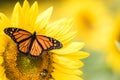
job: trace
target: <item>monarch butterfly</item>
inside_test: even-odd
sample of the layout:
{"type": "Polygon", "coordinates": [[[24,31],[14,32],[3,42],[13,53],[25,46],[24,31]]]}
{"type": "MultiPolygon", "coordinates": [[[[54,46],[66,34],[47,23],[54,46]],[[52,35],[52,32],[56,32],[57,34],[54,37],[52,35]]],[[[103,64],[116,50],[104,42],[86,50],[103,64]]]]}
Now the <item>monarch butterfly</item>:
{"type": "Polygon", "coordinates": [[[5,28],[4,31],[7,35],[11,37],[12,40],[16,43],[18,52],[21,53],[26,54],[24,55],[29,55],[37,57],[41,55],[43,52],[44,51],[48,51],[54,49],[58,49],[62,47],[62,44],[57,40],[53,38],[41,35],[36,35],[36,32],[33,33],[33,34],[25,30],[17,28],[5,28]]]}

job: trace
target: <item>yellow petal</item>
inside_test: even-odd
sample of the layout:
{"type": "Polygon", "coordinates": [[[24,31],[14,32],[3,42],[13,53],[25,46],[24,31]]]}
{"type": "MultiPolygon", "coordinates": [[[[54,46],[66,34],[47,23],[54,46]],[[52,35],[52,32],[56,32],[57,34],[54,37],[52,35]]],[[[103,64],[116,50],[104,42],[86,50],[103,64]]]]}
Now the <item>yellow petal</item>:
{"type": "Polygon", "coordinates": [[[66,44],[70,42],[70,40],[72,40],[75,36],[77,32],[75,31],[71,31],[73,32],[69,32],[68,34],[65,34],[62,36],[57,37],[56,39],[60,40],[63,44],[66,44]]]}
{"type": "Polygon", "coordinates": [[[25,12],[26,13],[30,8],[29,4],[27,0],[25,0],[23,4],[23,12],[25,12]]]}
{"type": "Polygon", "coordinates": [[[56,71],[52,73],[53,78],[56,80],[84,80],[82,79],[78,76],[74,75],[70,75],[66,74],[56,71]]]}
{"type": "Polygon", "coordinates": [[[0,55],[0,66],[2,64],[4,60],[3,61],[3,56],[0,55]]]}
{"type": "Polygon", "coordinates": [[[6,47],[9,40],[11,40],[9,36],[8,36],[3,32],[0,33],[1,35],[0,43],[2,47],[6,47]]]}
{"type": "Polygon", "coordinates": [[[61,28],[58,27],[59,29],[58,28],[59,32],[56,36],[60,37],[58,36],[65,36],[63,35],[68,34],[68,32],[72,31],[70,30],[72,27],[73,22],[72,24],[73,19],[66,19],[66,21],[64,21],[64,26],[61,26],[61,28]]]}
{"type": "Polygon", "coordinates": [[[38,29],[36,26],[35,31],[37,31],[39,33],[41,33],[43,28],[47,25],[48,21],[50,18],[52,13],[53,7],[48,8],[47,10],[40,14],[38,16],[35,23],[40,27],[38,29]],[[39,30],[41,31],[38,31],[39,30]]]}
{"type": "Polygon", "coordinates": [[[5,73],[4,74],[5,70],[1,65],[0,67],[0,77],[2,77],[5,73]]]}
{"type": "Polygon", "coordinates": [[[2,13],[0,13],[0,21],[8,22],[9,24],[9,19],[2,13]]]}
{"type": "Polygon", "coordinates": [[[78,42],[73,42],[68,45],[64,47],[64,46],[63,44],[63,48],[62,48],[58,50],[54,50],[51,52],[58,54],[67,54],[71,53],[76,52],[81,49],[84,45],[84,43],[78,42]]]}
{"type": "Polygon", "coordinates": [[[0,55],[2,55],[5,50],[5,49],[7,45],[7,42],[8,42],[9,38],[6,37],[6,35],[4,34],[4,32],[2,32],[0,33],[1,35],[0,43],[1,45],[0,45],[0,55]],[[2,53],[2,54],[1,54],[2,53]]]}
{"type": "Polygon", "coordinates": [[[0,48],[0,55],[2,55],[5,50],[6,45],[7,45],[4,40],[0,40],[0,45],[1,43],[0,48]]]}
{"type": "Polygon", "coordinates": [[[30,21],[30,8],[29,4],[27,0],[25,0],[23,4],[22,11],[22,17],[23,15],[22,20],[24,20],[24,25],[28,25],[30,21]]]}
{"type": "Polygon", "coordinates": [[[35,1],[31,7],[30,12],[30,17],[29,15],[30,19],[30,25],[33,26],[38,15],[38,3],[35,1]]]}
{"type": "Polygon", "coordinates": [[[9,80],[6,76],[6,74],[4,74],[1,78],[0,76],[0,80],[9,80]]]}
{"type": "Polygon", "coordinates": [[[53,32],[54,32],[60,28],[58,27],[62,27],[66,24],[63,24],[66,22],[66,18],[63,18],[61,19],[50,24],[49,23],[47,27],[46,25],[46,31],[47,29],[46,35],[47,33],[49,37],[50,35],[49,34],[53,32]]]}
{"type": "Polygon", "coordinates": [[[60,66],[56,64],[53,64],[53,68],[54,67],[56,71],[67,74],[70,75],[68,74],[78,75],[79,75],[79,76],[83,74],[79,69],[68,69],[60,66]]]}
{"type": "Polygon", "coordinates": [[[22,17],[20,14],[21,12],[21,7],[19,2],[17,2],[14,8],[12,15],[12,23],[13,27],[16,26],[16,28],[19,24],[23,24],[22,20],[23,22],[22,17]]]}
{"type": "Polygon", "coordinates": [[[79,60],[74,60],[74,61],[68,58],[67,58],[60,56],[54,55],[53,58],[55,59],[53,59],[55,63],[62,67],[65,67],[71,69],[77,69],[83,66],[83,63],[79,60]]]}
{"type": "Polygon", "coordinates": [[[8,18],[2,13],[0,13],[0,30],[3,31],[5,27],[6,27],[10,26],[10,22],[8,18]]]}
{"type": "Polygon", "coordinates": [[[68,19],[64,18],[63,19],[56,21],[50,24],[46,27],[47,32],[45,33],[48,34],[50,36],[51,35],[56,36],[62,36],[66,34],[67,32],[68,34],[68,32],[71,28],[72,27],[71,22],[72,24],[72,19],[68,19]],[[57,34],[58,35],[56,35],[56,34],[57,34]]]}
{"type": "Polygon", "coordinates": [[[59,54],[61,56],[63,56],[70,59],[74,60],[78,59],[82,59],[88,57],[89,55],[87,52],[79,51],[77,52],[76,52],[68,54],[61,54],[63,55],[59,54]]]}
{"type": "Polygon", "coordinates": [[[76,33],[76,31],[70,31],[70,30],[72,26],[71,23],[72,25],[72,19],[68,19],[64,18],[64,19],[59,20],[53,23],[52,23],[45,28],[46,30],[45,36],[46,35],[52,37],[59,40],[60,41],[64,44],[68,42],[75,37],[76,33]]]}

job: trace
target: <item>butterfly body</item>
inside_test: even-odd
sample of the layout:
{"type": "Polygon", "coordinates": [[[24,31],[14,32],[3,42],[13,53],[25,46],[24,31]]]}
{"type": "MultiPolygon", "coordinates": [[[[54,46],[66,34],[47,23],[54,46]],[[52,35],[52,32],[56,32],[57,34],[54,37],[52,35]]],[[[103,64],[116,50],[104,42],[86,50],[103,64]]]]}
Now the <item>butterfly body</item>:
{"type": "Polygon", "coordinates": [[[4,31],[8,36],[10,36],[13,41],[17,44],[17,48],[19,53],[22,53],[26,55],[29,55],[37,57],[41,55],[43,52],[44,51],[48,51],[54,49],[58,49],[62,47],[62,44],[57,40],[53,38],[41,35],[36,35],[36,32],[33,33],[33,34],[25,30],[17,28],[5,28],[4,31]]]}

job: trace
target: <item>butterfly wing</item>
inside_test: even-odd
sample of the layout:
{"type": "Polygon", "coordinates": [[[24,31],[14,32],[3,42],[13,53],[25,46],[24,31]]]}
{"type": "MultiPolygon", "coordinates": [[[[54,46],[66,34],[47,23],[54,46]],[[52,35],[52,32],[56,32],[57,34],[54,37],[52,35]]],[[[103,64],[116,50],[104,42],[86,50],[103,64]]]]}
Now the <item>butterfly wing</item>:
{"type": "Polygon", "coordinates": [[[16,42],[18,51],[21,53],[26,54],[26,55],[29,54],[33,56],[40,56],[44,50],[45,51],[46,51],[54,49],[58,49],[62,47],[62,44],[57,40],[53,38],[45,36],[39,35],[37,35],[33,34],[33,35],[29,32],[21,29],[15,28],[7,28],[3,31],[8,35],[16,42]]]}
{"type": "Polygon", "coordinates": [[[57,40],[53,38],[45,36],[39,35],[37,36],[36,37],[36,38],[38,42],[41,46],[43,49],[43,50],[48,51],[46,50],[58,49],[62,47],[62,44],[57,40]]]}
{"type": "Polygon", "coordinates": [[[5,27],[4,32],[8,35],[17,43],[21,42],[30,38],[32,35],[30,32],[20,29],[16,28],[6,28],[5,27]]]}
{"type": "Polygon", "coordinates": [[[54,49],[58,49],[62,47],[62,44],[57,40],[53,38],[48,37],[40,35],[37,35],[31,46],[30,51],[29,50],[30,55],[35,56],[40,56],[44,50],[45,51],[46,51],[54,49]]]}
{"type": "Polygon", "coordinates": [[[31,38],[28,39],[23,41],[17,44],[17,48],[19,52],[24,54],[27,55],[28,55],[30,50],[31,38]]]}
{"type": "Polygon", "coordinates": [[[31,56],[35,56],[36,57],[41,55],[43,51],[42,47],[40,45],[37,40],[38,39],[34,39],[33,43],[32,44],[29,52],[31,56]]]}
{"type": "Polygon", "coordinates": [[[29,54],[28,53],[30,46],[32,34],[29,32],[21,29],[15,28],[6,28],[5,27],[4,32],[12,38],[15,43],[16,41],[18,51],[21,53],[25,54],[29,54]]]}

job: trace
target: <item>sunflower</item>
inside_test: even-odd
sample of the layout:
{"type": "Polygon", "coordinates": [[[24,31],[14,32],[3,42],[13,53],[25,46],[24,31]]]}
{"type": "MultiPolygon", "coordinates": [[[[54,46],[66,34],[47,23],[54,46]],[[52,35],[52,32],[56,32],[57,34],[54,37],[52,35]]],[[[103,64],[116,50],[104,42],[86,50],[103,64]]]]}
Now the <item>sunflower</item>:
{"type": "MultiPolygon", "coordinates": [[[[115,30],[113,26],[115,26],[114,22],[112,18],[108,12],[105,5],[104,5],[99,1],[85,0],[83,1],[79,0],[75,1],[71,0],[72,1],[67,1],[63,4],[66,6],[62,6],[61,11],[63,11],[63,14],[60,15],[66,15],[67,17],[73,15],[75,19],[74,18],[75,24],[73,25],[77,26],[75,28],[79,31],[77,35],[78,35],[76,39],[79,40],[84,41],[88,47],[92,48],[93,49],[98,49],[103,50],[107,48],[106,46],[109,44],[109,40],[111,39],[111,36],[116,35],[112,33],[115,31],[115,30]]],[[[56,13],[60,13],[60,9],[59,12],[57,10],[56,13]]]]}
{"type": "Polygon", "coordinates": [[[114,28],[117,30],[113,32],[115,35],[111,37],[113,38],[109,41],[112,43],[108,43],[111,45],[109,45],[110,47],[107,51],[108,55],[107,53],[107,61],[110,66],[113,70],[113,72],[118,73],[116,74],[120,75],[120,63],[119,65],[120,59],[120,14],[119,16],[120,12],[118,12],[116,17],[118,18],[115,19],[116,25],[114,28]]]}
{"type": "MultiPolygon", "coordinates": [[[[77,38],[75,38],[85,42],[87,45],[86,51],[87,50],[94,54],[95,53],[104,53],[106,62],[110,68],[111,70],[112,68],[113,72],[118,73],[120,76],[120,13],[119,11],[117,16],[115,14],[113,19],[113,16],[111,14],[115,13],[117,11],[114,11],[110,14],[108,11],[108,6],[104,5],[103,2],[99,1],[87,0],[82,1],[82,0],[73,1],[71,0],[72,1],[67,1],[63,4],[66,6],[62,6],[61,11],[59,9],[59,12],[57,10],[56,13],[60,13],[62,10],[63,12],[64,13],[60,15],[62,15],[71,16],[69,15],[75,16],[75,25],[77,26],[78,34],[77,38]],[[117,21],[113,21],[116,19],[114,19],[116,16],[117,18],[117,21]],[[118,42],[117,45],[115,44],[116,40],[118,42]],[[115,22],[117,22],[117,26],[116,24],[115,22]],[[118,44],[119,46],[117,46],[118,44]],[[101,51],[98,51],[99,50],[101,51]]],[[[117,3],[114,1],[107,1],[111,6],[111,2],[113,4],[117,3]]],[[[117,4],[113,6],[116,7],[117,4]]],[[[97,56],[95,56],[99,58],[101,57],[97,56]]],[[[112,8],[110,7],[109,7],[110,9],[112,8]]],[[[94,58],[92,57],[91,57],[92,59],[94,58]]],[[[90,69],[91,71],[91,66],[90,69]]]]}
{"type": "MultiPolygon", "coordinates": [[[[108,10],[105,5],[104,6],[101,2],[93,1],[84,1],[82,6],[81,4],[79,8],[79,13],[75,14],[76,16],[76,24],[77,28],[79,31],[79,39],[87,43],[88,47],[86,48],[92,49],[96,50],[94,51],[100,50],[99,53],[105,53],[106,64],[108,64],[108,66],[114,71],[112,72],[119,73],[120,73],[120,55],[119,50],[118,50],[116,45],[115,44],[116,38],[117,40],[118,33],[120,29],[118,28],[119,24],[117,27],[114,20],[115,20],[112,16],[108,11],[108,10]]],[[[120,22],[120,17],[119,20],[120,22]]],[[[120,23],[119,21],[118,23],[120,23]]]]}
{"type": "MultiPolygon", "coordinates": [[[[109,13],[107,9],[106,5],[103,4],[102,1],[85,0],[83,1],[84,0],[80,0],[72,1],[74,0],[70,0],[68,1],[64,1],[62,7],[61,5],[58,12],[57,9],[54,13],[56,14],[53,16],[57,16],[56,15],[61,12],[63,13],[58,16],[57,17],[66,16],[67,17],[71,17],[71,16],[75,18],[74,21],[74,26],[75,26],[77,27],[73,27],[79,31],[77,34],[78,35],[76,39],[80,41],[84,41],[86,43],[87,47],[91,48],[95,50],[99,50],[98,49],[102,51],[107,48],[109,44],[111,39],[113,39],[112,35],[113,36],[115,37],[115,34],[112,32],[116,31],[115,26],[114,20],[109,13]]],[[[57,18],[55,17],[53,17],[55,18],[57,18]]]]}
{"type": "Polygon", "coordinates": [[[0,44],[0,72],[1,72],[0,76],[0,80],[47,80],[51,79],[50,80],[56,79],[54,80],[82,80],[82,78],[80,77],[82,73],[83,72],[78,69],[83,66],[83,63],[79,60],[86,57],[90,54],[79,50],[84,46],[84,43],[78,42],[71,42],[71,41],[74,37],[76,35],[76,31],[70,31],[70,30],[72,27],[71,22],[72,24],[72,19],[67,19],[65,18],[48,24],[49,19],[52,13],[53,7],[48,8],[47,10],[40,14],[38,14],[38,5],[35,1],[31,7],[30,6],[27,0],[25,0],[22,7],[21,6],[19,2],[17,2],[14,8],[11,19],[10,20],[2,13],[0,13],[0,26],[1,24],[0,31],[0,37],[1,35],[0,44]],[[42,57],[38,58],[29,57],[18,53],[16,46],[16,45],[11,38],[10,38],[4,33],[4,29],[7,27],[12,27],[21,28],[28,31],[32,33],[35,31],[36,31],[37,35],[43,35],[51,37],[56,39],[60,41],[63,45],[62,49],[48,51],[43,53],[42,57]]]}

